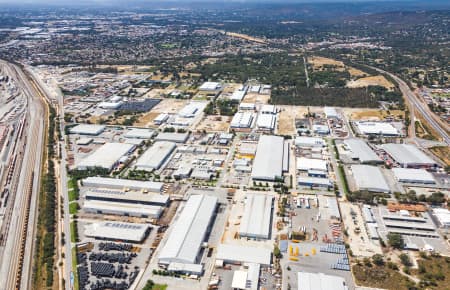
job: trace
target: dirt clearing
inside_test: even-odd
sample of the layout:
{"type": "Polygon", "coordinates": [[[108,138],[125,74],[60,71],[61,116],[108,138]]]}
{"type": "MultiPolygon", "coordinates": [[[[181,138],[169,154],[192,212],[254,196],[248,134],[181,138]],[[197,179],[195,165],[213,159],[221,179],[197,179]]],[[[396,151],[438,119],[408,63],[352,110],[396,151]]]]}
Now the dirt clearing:
{"type": "Polygon", "coordinates": [[[364,77],[353,81],[349,81],[346,86],[350,88],[356,88],[372,86],[382,86],[390,90],[396,87],[383,76],[379,75],[378,76],[374,76],[364,77]]]}

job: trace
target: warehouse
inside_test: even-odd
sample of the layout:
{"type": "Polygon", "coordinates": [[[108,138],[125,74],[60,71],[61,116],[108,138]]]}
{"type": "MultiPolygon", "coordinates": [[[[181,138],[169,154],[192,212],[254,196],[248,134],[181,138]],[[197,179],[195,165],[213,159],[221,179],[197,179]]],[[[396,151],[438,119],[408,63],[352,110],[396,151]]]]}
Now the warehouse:
{"type": "Polygon", "coordinates": [[[164,208],[160,206],[138,204],[124,203],[112,203],[108,201],[85,200],[83,204],[83,210],[88,213],[127,216],[146,218],[152,218],[156,219],[159,218],[164,208]]]}
{"type": "Polygon", "coordinates": [[[213,91],[220,90],[221,88],[221,84],[217,82],[204,82],[199,88],[200,91],[213,91]]]}
{"type": "Polygon", "coordinates": [[[408,183],[430,184],[435,184],[436,182],[432,174],[427,171],[423,169],[401,168],[393,168],[392,171],[393,172],[395,177],[399,182],[408,183]]]}
{"type": "Polygon", "coordinates": [[[122,100],[117,102],[101,102],[97,105],[99,108],[112,110],[119,109],[123,104],[122,100]]]}
{"type": "Polygon", "coordinates": [[[380,238],[377,228],[378,228],[376,223],[367,223],[367,227],[368,235],[372,240],[379,240],[380,238]]]}
{"type": "Polygon", "coordinates": [[[102,125],[84,124],[80,124],[70,129],[70,133],[74,134],[85,135],[89,135],[96,136],[100,134],[104,131],[106,127],[102,125]]]}
{"type": "Polygon", "coordinates": [[[330,133],[330,129],[329,129],[328,125],[322,124],[314,124],[312,127],[313,132],[320,135],[326,135],[330,133]]]}
{"type": "Polygon", "coordinates": [[[297,159],[297,170],[302,171],[306,171],[313,170],[318,171],[327,172],[327,162],[324,160],[318,159],[314,159],[302,157],[298,158],[297,159]]]}
{"type": "Polygon", "coordinates": [[[300,136],[295,138],[295,144],[297,147],[304,148],[321,147],[325,147],[325,142],[322,138],[314,137],[310,137],[300,136]]]}
{"type": "Polygon", "coordinates": [[[150,171],[159,169],[169,157],[176,147],[176,144],[172,142],[161,141],[156,142],[140,156],[136,163],[136,168],[140,170],[145,170],[150,171]]]}
{"type": "Polygon", "coordinates": [[[254,113],[250,112],[237,112],[232,119],[230,125],[231,128],[251,128],[255,115],[254,117],[254,113]]]}
{"type": "Polygon", "coordinates": [[[323,178],[304,176],[298,176],[297,178],[297,182],[300,187],[316,188],[324,188],[328,189],[332,187],[333,185],[329,179],[327,178],[323,178]]]}
{"type": "Polygon", "coordinates": [[[164,206],[168,205],[169,201],[169,195],[165,195],[153,193],[145,193],[129,191],[112,190],[102,189],[94,189],[88,190],[85,194],[85,199],[90,200],[125,203],[151,205],[164,206]]]}
{"type": "Polygon", "coordinates": [[[149,191],[150,192],[161,192],[164,184],[161,182],[146,181],[142,181],[123,179],[115,178],[93,177],[88,177],[82,180],[82,185],[88,187],[103,188],[120,189],[149,191]]]}
{"type": "Polygon", "coordinates": [[[276,125],[276,119],[277,121],[276,115],[266,114],[259,114],[259,115],[257,119],[257,126],[259,130],[268,131],[272,131],[275,129],[276,125]]]}
{"type": "Polygon", "coordinates": [[[179,180],[180,179],[189,178],[192,172],[192,167],[184,166],[180,166],[172,174],[174,178],[179,180]]]}
{"type": "Polygon", "coordinates": [[[325,273],[316,273],[302,272],[298,272],[298,290],[347,290],[349,289],[346,283],[344,278],[338,276],[323,274],[325,273]]]}
{"type": "Polygon", "coordinates": [[[274,181],[278,179],[282,178],[283,161],[284,149],[284,140],[282,137],[269,135],[261,135],[258,143],[252,171],[252,179],[257,180],[274,181]]]}
{"type": "Polygon", "coordinates": [[[149,129],[134,128],[132,129],[123,135],[123,137],[127,138],[142,139],[150,139],[155,133],[153,130],[149,129]]]}
{"type": "Polygon", "coordinates": [[[448,209],[442,208],[434,208],[432,211],[433,214],[436,218],[439,224],[439,226],[447,229],[450,228],[450,212],[448,209]]]}
{"type": "Polygon", "coordinates": [[[247,269],[238,270],[234,271],[233,275],[233,279],[231,284],[231,288],[235,290],[237,289],[242,290],[255,290],[260,289],[258,283],[259,285],[260,269],[260,265],[255,263],[246,263],[247,269]]]}
{"type": "Polygon", "coordinates": [[[247,103],[242,102],[239,106],[239,110],[255,110],[256,107],[254,103],[247,103]]]}
{"type": "Polygon", "coordinates": [[[351,170],[356,184],[357,190],[362,191],[364,190],[372,192],[376,192],[389,193],[390,189],[379,167],[374,166],[364,165],[352,165],[351,170]]]}
{"type": "Polygon", "coordinates": [[[168,238],[163,246],[158,258],[158,264],[167,266],[171,263],[197,264],[200,257],[202,244],[206,240],[213,223],[215,217],[215,213],[218,203],[217,197],[205,195],[191,195],[185,205],[174,224],[171,226],[171,230],[168,238]]]}
{"type": "Polygon", "coordinates": [[[96,239],[128,242],[135,243],[139,243],[143,242],[148,235],[151,229],[149,225],[143,224],[132,223],[116,222],[97,222],[85,226],[85,230],[84,233],[87,237],[91,237],[96,239]]]}
{"type": "Polygon", "coordinates": [[[180,117],[187,118],[192,118],[201,113],[205,108],[207,104],[206,102],[191,102],[188,104],[180,110],[178,114],[180,117]]]}
{"type": "Polygon", "coordinates": [[[401,166],[407,168],[427,168],[437,166],[436,162],[416,147],[416,146],[409,144],[385,144],[380,147],[392,158],[401,166]]]}
{"type": "Polygon", "coordinates": [[[336,110],[335,108],[331,107],[324,107],[324,113],[326,117],[326,118],[331,119],[339,119],[339,115],[336,110]]]}
{"type": "Polygon", "coordinates": [[[357,160],[362,163],[370,163],[374,164],[379,163],[383,163],[382,159],[372,150],[366,142],[360,139],[346,139],[344,142],[346,146],[350,149],[351,153],[351,157],[353,160],[357,160]]]}
{"type": "Polygon", "coordinates": [[[224,263],[254,263],[267,266],[271,265],[272,258],[272,254],[270,249],[260,247],[252,246],[233,245],[227,244],[220,244],[217,248],[216,261],[221,261],[224,263]]]}
{"type": "Polygon", "coordinates": [[[155,141],[165,141],[179,143],[184,143],[188,140],[189,134],[188,132],[184,133],[175,133],[165,132],[161,132],[155,137],[155,141]]]}
{"type": "Polygon", "coordinates": [[[231,96],[230,95],[230,100],[236,101],[240,102],[244,97],[246,95],[246,91],[244,90],[235,90],[231,96]]]}
{"type": "Polygon", "coordinates": [[[362,208],[362,214],[364,219],[366,223],[375,223],[376,221],[374,219],[372,210],[370,206],[365,204],[364,204],[362,208]]]}
{"type": "Polygon", "coordinates": [[[239,233],[241,237],[245,237],[255,239],[269,239],[271,234],[272,217],[273,205],[273,197],[271,196],[260,194],[247,194],[246,196],[244,213],[240,227],[239,233]]]}
{"type": "Polygon", "coordinates": [[[131,144],[119,143],[106,143],[100,147],[92,153],[78,162],[76,168],[80,170],[85,170],[91,168],[98,167],[110,170],[119,163],[120,159],[134,150],[135,146],[131,144]]]}
{"type": "Polygon", "coordinates": [[[260,114],[270,114],[275,115],[277,112],[276,107],[273,105],[266,105],[268,104],[261,106],[260,114]]]}
{"type": "Polygon", "coordinates": [[[388,123],[380,122],[355,122],[356,127],[360,134],[367,135],[373,135],[395,137],[400,135],[398,131],[395,127],[388,123]]]}
{"type": "Polygon", "coordinates": [[[159,125],[160,125],[166,122],[169,118],[169,114],[165,113],[162,113],[158,115],[153,121],[154,124],[159,125]]]}

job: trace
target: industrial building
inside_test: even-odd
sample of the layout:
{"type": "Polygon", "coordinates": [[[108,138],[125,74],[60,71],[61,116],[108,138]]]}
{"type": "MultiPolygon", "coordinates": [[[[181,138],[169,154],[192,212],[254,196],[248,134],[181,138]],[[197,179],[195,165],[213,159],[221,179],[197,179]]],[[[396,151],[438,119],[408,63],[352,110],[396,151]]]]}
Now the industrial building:
{"type": "Polygon", "coordinates": [[[157,141],[140,156],[136,163],[136,168],[140,170],[148,170],[146,171],[158,170],[164,163],[168,159],[171,154],[176,148],[176,144],[172,142],[164,141],[157,141]]]}
{"type": "Polygon", "coordinates": [[[289,152],[284,152],[284,141],[283,137],[268,135],[261,135],[258,143],[251,176],[255,180],[259,180],[274,181],[282,177],[283,170],[284,154],[289,154],[289,152]]]}
{"type": "Polygon", "coordinates": [[[198,102],[192,101],[180,110],[178,113],[179,116],[185,118],[192,118],[201,113],[202,113],[207,104],[206,102],[198,102]]]}
{"type": "Polygon", "coordinates": [[[114,202],[135,204],[150,205],[164,206],[168,205],[169,201],[169,195],[165,195],[153,193],[145,193],[129,191],[110,190],[104,189],[94,189],[88,190],[85,194],[85,199],[88,200],[104,201],[113,203],[114,202]]]}
{"type": "Polygon", "coordinates": [[[258,116],[257,120],[257,124],[258,130],[267,131],[272,131],[275,129],[276,125],[277,119],[276,115],[268,114],[264,114],[260,113],[258,116]]]}
{"type": "Polygon", "coordinates": [[[131,144],[119,143],[106,143],[100,147],[92,153],[78,162],[76,168],[80,170],[86,170],[86,169],[98,167],[110,170],[119,163],[120,159],[134,150],[135,146],[131,144]]]}
{"type": "Polygon", "coordinates": [[[324,107],[324,113],[326,117],[326,118],[331,119],[339,119],[339,115],[336,110],[335,108],[331,107],[324,107]]]}
{"type": "Polygon", "coordinates": [[[381,215],[382,220],[387,231],[391,233],[396,233],[407,236],[413,236],[435,238],[439,238],[439,234],[436,233],[436,228],[431,219],[429,215],[425,212],[418,216],[411,216],[407,210],[403,210],[393,213],[384,211],[381,215]]]}
{"type": "Polygon", "coordinates": [[[318,171],[327,172],[327,163],[325,160],[308,158],[303,157],[299,157],[298,159],[297,157],[297,170],[302,171],[308,171],[313,170],[318,171]]]}
{"type": "Polygon", "coordinates": [[[96,136],[100,134],[104,131],[106,127],[102,125],[86,124],[80,124],[70,129],[70,133],[74,134],[85,135],[89,135],[96,136]]]}
{"type": "Polygon", "coordinates": [[[216,258],[216,262],[229,263],[254,263],[267,266],[270,266],[272,261],[272,255],[271,250],[266,248],[253,246],[248,246],[225,244],[220,244],[217,248],[216,258]]]}
{"type": "Polygon", "coordinates": [[[436,182],[432,174],[427,171],[423,169],[401,168],[393,168],[392,171],[395,177],[399,182],[408,183],[429,184],[435,184],[436,182]]]}
{"type": "Polygon", "coordinates": [[[236,101],[240,102],[244,97],[246,94],[246,90],[235,90],[231,96],[230,95],[230,100],[236,101]]]}
{"type": "Polygon", "coordinates": [[[199,88],[200,91],[213,91],[220,90],[222,88],[220,83],[216,82],[204,82],[199,88]]]}
{"type": "Polygon", "coordinates": [[[298,272],[298,290],[347,290],[349,289],[346,283],[344,278],[337,276],[329,275],[322,273],[298,272]]]}
{"type": "Polygon", "coordinates": [[[450,212],[448,209],[442,208],[434,208],[432,211],[433,214],[436,218],[438,222],[440,227],[448,229],[449,227],[450,229],[450,212]]]}
{"type": "Polygon", "coordinates": [[[245,237],[255,239],[269,239],[271,234],[272,217],[273,207],[273,197],[268,195],[262,194],[247,194],[245,202],[245,208],[240,227],[239,233],[241,237],[245,237]]]}
{"type": "Polygon", "coordinates": [[[266,104],[262,106],[260,110],[260,114],[269,114],[276,115],[277,111],[275,106],[274,105],[270,105],[266,104]]]}
{"type": "Polygon", "coordinates": [[[162,113],[158,115],[153,121],[154,124],[159,125],[160,125],[166,122],[169,118],[169,114],[165,113],[162,113]]]}
{"type": "Polygon", "coordinates": [[[138,128],[134,128],[132,129],[123,135],[123,137],[127,138],[142,139],[150,139],[155,133],[153,130],[149,129],[138,128]]]}
{"type": "Polygon", "coordinates": [[[124,103],[122,101],[114,102],[109,101],[107,102],[101,102],[97,104],[98,107],[104,109],[115,110],[120,108],[124,103]]]}
{"type": "Polygon", "coordinates": [[[246,269],[243,269],[234,271],[231,286],[232,289],[247,290],[258,290],[259,281],[260,273],[260,265],[255,263],[246,263],[246,269]]]}
{"type": "Polygon", "coordinates": [[[256,108],[255,104],[253,103],[247,103],[241,102],[239,105],[239,110],[255,110],[256,108]]]}
{"type": "Polygon", "coordinates": [[[119,189],[123,190],[125,189],[130,190],[139,190],[153,192],[161,192],[164,184],[162,182],[144,181],[132,180],[115,178],[95,177],[88,177],[82,180],[82,185],[88,187],[101,188],[119,189]]]}
{"type": "Polygon", "coordinates": [[[206,195],[191,195],[185,205],[174,224],[171,226],[171,230],[168,238],[159,254],[158,261],[160,265],[168,266],[172,263],[193,264],[198,264],[201,252],[202,243],[206,240],[213,223],[218,202],[217,197],[206,195]]]}
{"type": "Polygon", "coordinates": [[[365,191],[375,192],[388,193],[391,191],[379,167],[367,165],[352,165],[351,170],[356,184],[357,190],[362,191],[367,190],[365,191]]]}
{"type": "Polygon", "coordinates": [[[297,147],[304,148],[321,147],[325,147],[326,145],[325,141],[321,138],[315,137],[310,137],[300,136],[295,138],[295,144],[297,147]]]}
{"type": "Polygon", "coordinates": [[[300,187],[317,188],[324,188],[328,189],[332,187],[333,185],[331,181],[327,178],[312,177],[306,176],[297,176],[297,182],[300,187]]]}
{"type": "Polygon", "coordinates": [[[416,147],[416,146],[409,144],[384,144],[380,146],[391,158],[401,166],[407,168],[427,168],[437,166],[436,162],[416,147]]]}
{"type": "Polygon", "coordinates": [[[138,204],[124,203],[112,203],[108,201],[85,200],[83,204],[83,210],[88,213],[113,215],[128,216],[146,218],[152,218],[156,219],[159,218],[164,208],[160,206],[138,204]]]}
{"type": "Polygon", "coordinates": [[[135,243],[139,243],[143,242],[148,235],[151,229],[149,225],[143,224],[132,223],[116,222],[108,222],[98,222],[87,225],[86,224],[84,233],[87,237],[91,237],[97,239],[104,240],[119,241],[135,243]]]}
{"type": "Polygon", "coordinates": [[[237,112],[232,119],[230,125],[231,128],[237,128],[235,129],[243,128],[247,128],[247,129],[252,127],[255,116],[256,115],[252,112],[248,111],[244,112],[237,112]]]}
{"type": "Polygon", "coordinates": [[[372,164],[379,163],[383,163],[383,161],[369,146],[364,140],[358,139],[347,139],[343,142],[348,148],[351,152],[351,157],[353,160],[357,160],[361,163],[365,164],[372,163],[372,164]]]}
{"type": "Polygon", "coordinates": [[[155,141],[165,141],[179,143],[184,143],[188,140],[189,134],[188,132],[182,133],[160,132],[155,138],[155,141]]]}
{"type": "Polygon", "coordinates": [[[312,127],[312,129],[315,134],[324,135],[328,135],[330,132],[330,128],[325,124],[314,124],[312,127]]]}
{"type": "Polygon", "coordinates": [[[400,135],[400,134],[396,128],[392,125],[388,123],[384,122],[370,122],[363,121],[359,122],[354,122],[360,134],[367,135],[374,135],[391,137],[395,137],[400,135]]]}

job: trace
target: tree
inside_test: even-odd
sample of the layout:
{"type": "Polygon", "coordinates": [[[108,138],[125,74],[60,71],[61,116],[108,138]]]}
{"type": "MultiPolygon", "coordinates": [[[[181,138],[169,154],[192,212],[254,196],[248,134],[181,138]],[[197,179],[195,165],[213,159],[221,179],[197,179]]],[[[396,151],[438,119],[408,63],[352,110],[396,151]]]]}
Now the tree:
{"type": "Polygon", "coordinates": [[[412,264],[410,258],[408,254],[402,253],[399,257],[401,261],[401,262],[404,266],[408,267],[412,266],[412,264]]]}
{"type": "Polygon", "coordinates": [[[401,235],[396,233],[390,233],[387,235],[388,243],[391,247],[398,249],[402,249],[404,247],[404,243],[403,239],[401,235]]]}
{"type": "Polygon", "coordinates": [[[382,255],[380,254],[376,254],[372,256],[372,260],[375,265],[380,266],[384,265],[384,259],[382,255]]]}

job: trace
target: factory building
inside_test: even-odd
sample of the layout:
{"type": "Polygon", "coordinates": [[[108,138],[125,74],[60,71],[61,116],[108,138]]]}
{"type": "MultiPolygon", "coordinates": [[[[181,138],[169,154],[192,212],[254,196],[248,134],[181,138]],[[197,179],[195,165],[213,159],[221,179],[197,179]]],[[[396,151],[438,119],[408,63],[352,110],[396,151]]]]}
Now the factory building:
{"type": "Polygon", "coordinates": [[[246,94],[246,90],[235,90],[231,96],[230,95],[230,100],[239,102],[244,98],[246,94]]]}
{"type": "Polygon", "coordinates": [[[226,244],[220,244],[217,248],[216,260],[216,264],[225,263],[254,263],[267,266],[270,266],[272,261],[272,255],[271,250],[266,248],[253,246],[246,246],[226,244]]]}
{"type": "Polygon", "coordinates": [[[244,213],[240,227],[239,233],[241,237],[245,237],[253,239],[269,239],[271,234],[272,217],[273,207],[273,197],[268,195],[260,194],[247,194],[246,196],[244,213]]]}
{"type": "Polygon", "coordinates": [[[138,204],[124,203],[112,203],[108,201],[85,200],[83,204],[83,210],[88,213],[111,215],[130,216],[144,218],[151,218],[155,219],[159,218],[164,208],[160,206],[138,204]]]}
{"type": "Polygon", "coordinates": [[[253,103],[245,103],[243,102],[239,104],[239,110],[255,110],[256,108],[255,104],[253,103]]]}
{"type": "Polygon", "coordinates": [[[423,169],[401,168],[393,168],[392,171],[395,177],[399,182],[408,183],[429,184],[435,184],[436,182],[432,174],[427,171],[423,169]]]}
{"type": "Polygon", "coordinates": [[[158,261],[160,265],[169,267],[171,263],[194,264],[198,264],[201,252],[202,244],[206,241],[213,224],[218,203],[217,197],[205,195],[191,195],[185,205],[175,222],[171,227],[169,236],[159,254],[158,261]]]}
{"type": "Polygon", "coordinates": [[[397,213],[393,213],[389,212],[381,216],[387,231],[391,233],[396,233],[407,236],[415,236],[422,237],[439,238],[439,234],[436,233],[436,228],[428,214],[426,212],[422,213],[422,216],[411,216],[408,211],[402,210],[397,213]]]}
{"type": "Polygon", "coordinates": [[[124,190],[138,190],[153,192],[161,192],[164,184],[161,182],[146,181],[142,181],[123,179],[115,178],[93,177],[88,177],[82,180],[82,185],[86,187],[103,188],[117,189],[124,190]]]}
{"type": "Polygon", "coordinates": [[[400,134],[396,128],[392,125],[388,123],[382,122],[366,122],[360,121],[362,122],[354,122],[359,133],[365,135],[369,135],[367,136],[373,135],[391,137],[395,137],[400,135],[400,134]]]}
{"type": "Polygon", "coordinates": [[[322,273],[298,272],[298,290],[349,290],[348,286],[347,286],[344,278],[337,276],[329,275],[322,273]]]}
{"type": "Polygon", "coordinates": [[[240,290],[258,290],[259,288],[260,266],[259,264],[253,263],[246,263],[246,269],[238,270],[234,271],[233,275],[233,279],[231,284],[231,288],[235,290],[239,289],[240,290]]]}
{"type": "Polygon", "coordinates": [[[122,158],[133,151],[135,148],[135,146],[131,144],[119,143],[106,143],[100,147],[92,153],[78,162],[76,166],[77,170],[86,170],[86,169],[98,167],[110,170],[117,165],[122,158]]]}
{"type": "Polygon", "coordinates": [[[357,190],[362,191],[367,190],[365,191],[375,192],[388,193],[391,191],[379,167],[367,165],[352,165],[351,170],[356,184],[357,190]]]}
{"type": "Polygon", "coordinates": [[[275,129],[276,125],[277,119],[276,115],[268,114],[264,114],[260,113],[258,116],[257,120],[257,124],[258,130],[262,131],[266,131],[271,132],[275,129]]]}
{"type": "Polygon", "coordinates": [[[220,83],[216,82],[205,82],[199,87],[199,91],[216,91],[221,89],[222,87],[220,83]]]}
{"type": "Polygon", "coordinates": [[[176,144],[172,142],[161,141],[156,142],[140,156],[136,163],[136,168],[140,170],[145,170],[150,171],[159,169],[169,157],[176,148],[176,144]]]}
{"type": "Polygon", "coordinates": [[[269,135],[261,135],[258,143],[251,176],[255,180],[275,181],[276,180],[282,178],[283,170],[284,154],[289,154],[289,152],[284,152],[284,140],[282,137],[269,135]]]}
{"type": "Polygon", "coordinates": [[[308,171],[312,170],[317,171],[327,172],[327,163],[325,160],[308,158],[303,157],[299,157],[298,159],[297,157],[297,170],[302,171],[308,171]]]}
{"type": "Polygon", "coordinates": [[[331,119],[339,119],[339,117],[340,117],[335,108],[331,107],[324,107],[324,113],[326,117],[326,118],[331,119]]]}
{"type": "Polygon", "coordinates": [[[101,134],[105,129],[106,127],[102,125],[84,124],[80,124],[70,129],[70,134],[87,135],[96,136],[101,134]]]}
{"type": "Polygon", "coordinates": [[[310,137],[300,136],[295,138],[295,144],[297,147],[304,148],[321,147],[325,147],[326,145],[325,141],[321,138],[315,137],[310,137]]]}
{"type": "Polygon", "coordinates": [[[312,127],[312,129],[315,134],[324,135],[328,135],[330,133],[330,129],[329,129],[328,125],[322,124],[314,124],[312,127]]]}
{"type": "Polygon", "coordinates": [[[249,111],[245,111],[247,112],[237,112],[232,119],[230,125],[231,128],[238,129],[248,129],[252,127],[255,116],[255,114],[249,111]]]}
{"type": "Polygon", "coordinates": [[[138,139],[150,139],[155,133],[154,131],[150,129],[134,128],[132,129],[123,135],[123,137],[127,138],[138,139]]]}
{"type": "Polygon", "coordinates": [[[161,132],[155,137],[155,141],[165,141],[179,143],[186,143],[186,140],[187,142],[189,136],[189,132],[181,133],[161,132]]]}
{"type": "Polygon", "coordinates": [[[124,242],[139,243],[143,242],[148,235],[151,229],[149,225],[143,224],[130,223],[118,222],[108,222],[99,222],[90,224],[85,226],[85,230],[84,232],[85,236],[101,240],[122,241],[124,242]]]}
{"type": "Polygon", "coordinates": [[[167,206],[169,202],[169,195],[165,195],[153,193],[145,193],[129,191],[110,190],[104,189],[94,189],[88,190],[85,194],[85,200],[104,201],[114,203],[114,202],[136,204],[148,205],[167,206]]]}
{"type": "Polygon", "coordinates": [[[432,211],[434,217],[436,217],[440,227],[448,229],[449,227],[450,229],[450,212],[448,209],[442,208],[434,208],[432,211]]]}
{"type": "Polygon", "coordinates": [[[297,182],[300,187],[315,188],[323,188],[328,189],[332,188],[333,185],[331,181],[327,178],[323,178],[304,176],[297,176],[297,182]]]}
{"type": "Polygon", "coordinates": [[[437,163],[428,156],[414,145],[408,144],[384,144],[380,146],[390,157],[402,167],[407,168],[429,168],[437,166],[437,163]]]}
{"type": "Polygon", "coordinates": [[[195,102],[193,101],[188,104],[179,111],[178,116],[185,118],[192,118],[203,112],[203,111],[207,104],[206,102],[195,102]]]}
{"type": "Polygon", "coordinates": [[[276,115],[277,113],[276,107],[274,105],[270,105],[266,104],[262,106],[260,110],[260,114],[267,114],[276,115]]]}
{"type": "Polygon", "coordinates": [[[158,115],[153,121],[154,124],[159,125],[160,125],[166,122],[169,118],[169,114],[165,113],[162,113],[158,115]]]}
{"type": "Polygon", "coordinates": [[[348,148],[351,152],[351,158],[360,162],[360,163],[367,164],[372,164],[383,163],[383,161],[369,146],[366,142],[360,139],[347,139],[343,142],[348,148]]]}

